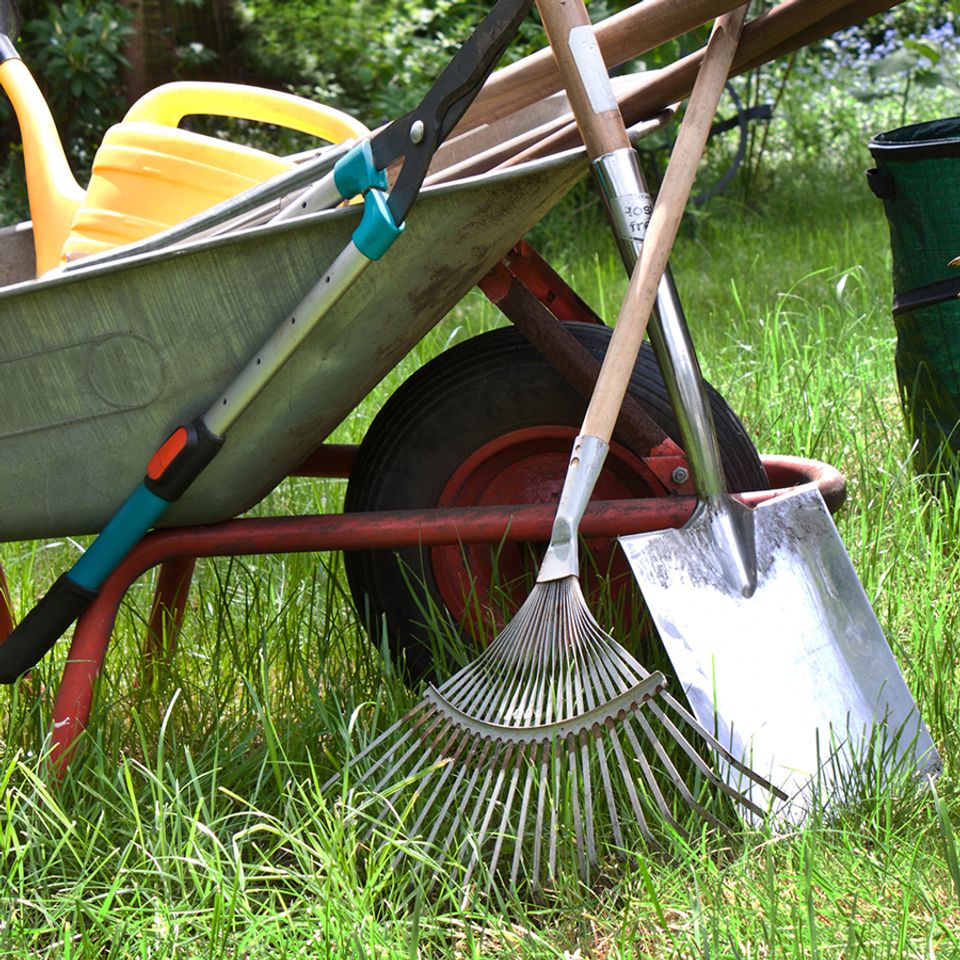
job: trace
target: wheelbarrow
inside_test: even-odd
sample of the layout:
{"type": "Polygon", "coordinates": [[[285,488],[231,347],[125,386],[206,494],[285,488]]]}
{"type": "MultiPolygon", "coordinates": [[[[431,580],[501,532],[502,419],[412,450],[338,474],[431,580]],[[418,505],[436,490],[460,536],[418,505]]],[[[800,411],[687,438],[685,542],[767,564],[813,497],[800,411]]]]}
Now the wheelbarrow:
{"type": "MultiPolygon", "coordinates": [[[[416,513],[381,513],[392,505],[370,490],[370,478],[381,469],[376,454],[361,451],[351,471],[351,503],[360,511],[348,517],[234,520],[304,462],[326,475],[342,475],[354,459],[351,451],[316,452],[326,437],[423,336],[479,281],[514,319],[541,321],[548,304],[555,319],[587,321],[571,336],[590,355],[602,352],[603,333],[581,300],[517,240],[544,216],[587,170],[583,150],[572,144],[572,124],[554,116],[549,134],[520,121],[522,147],[511,137],[454,160],[441,157],[410,216],[405,242],[386,253],[375,273],[364,274],[252,404],[221,455],[162,520],[174,531],[152,533],[115,574],[77,628],[55,714],[58,757],[63,760],[89,709],[90,685],[99,669],[119,595],[142,569],[174,557],[298,549],[382,549],[498,542],[505,536],[526,542],[546,540],[551,516],[523,484],[525,451],[543,451],[547,461],[568,446],[573,415],[541,414],[535,424],[493,423],[491,436],[453,469],[458,481],[429,496],[416,513]],[[476,475],[508,478],[500,495],[470,481],[476,475]],[[455,270],[445,258],[456,250],[455,270]]],[[[107,522],[125,492],[135,485],[159,438],[210,401],[350,238],[361,212],[347,207],[205,237],[130,248],[117,259],[81,264],[73,271],[10,283],[0,293],[6,391],[0,401],[0,538],[14,540],[95,532],[107,522]]],[[[694,507],[682,453],[670,437],[662,406],[649,395],[639,397],[634,413],[646,442],[620,454],[609,497],[584,521],[583,534],[600,538],[684,524],[694,507]]],[[[795,484],[816,484],[834,506],[842,499],[842,478],[824,464],[761,458],[718,396],[713,407],[728,416],[734,444],[725,453],[741,475],[734,488],[756,490],[754,502],[795,484]]],[[[817,20],[804,5],[787,1],[764,23],[778,26],[743,49],[741,69],[790,41],[809,42],[812,26],[835,29],[838,4],[817,20]]],[[[622,107],[632,121],[655,116],[682,93],[688,65],[682,63],[625,91],[622,107]]],[[[184,567],[177,576],[161,577],[159,604],[182,610],[184,567]]],[[[357,591],[395,603],[362,561],[351,578],[357,591]]],[[[20,226],[5,234],[11,282],[28,232],[20,226]]],[[[455,578],[435,586],[443,603],[455,610],[455,578]]],[[[549,388],[570,396],[562,373],[549,388]]],[[[555,355],[573,356],[567,336],[555,355]]],[[[483,134],[476,118],[464,135],[483,134]]]]}

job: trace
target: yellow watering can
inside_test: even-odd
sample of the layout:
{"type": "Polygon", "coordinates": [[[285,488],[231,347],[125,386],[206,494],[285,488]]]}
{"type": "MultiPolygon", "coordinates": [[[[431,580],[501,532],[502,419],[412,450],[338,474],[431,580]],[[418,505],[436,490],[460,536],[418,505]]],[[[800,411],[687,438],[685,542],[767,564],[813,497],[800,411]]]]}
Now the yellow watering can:
{"type": "Polygon", "coordinates": [[[38,276],[70,259],[135,241],[162,230],[293,166],[293,161],[254,148],[178,129],[179,122],[187,115],[216,115],[276,124],[313,135],[331,143],[370,134],[368,128],[345,113],[290,94],[238,84],[181,81],[159,87],[138,100],[120,123],[108,129],[94,159],[90,183],[85,192],[76,182],[68,165],[50,110],[27,67],[18,58],[0,62],[0,84],[12,102],[21,128],[38,276]]]}

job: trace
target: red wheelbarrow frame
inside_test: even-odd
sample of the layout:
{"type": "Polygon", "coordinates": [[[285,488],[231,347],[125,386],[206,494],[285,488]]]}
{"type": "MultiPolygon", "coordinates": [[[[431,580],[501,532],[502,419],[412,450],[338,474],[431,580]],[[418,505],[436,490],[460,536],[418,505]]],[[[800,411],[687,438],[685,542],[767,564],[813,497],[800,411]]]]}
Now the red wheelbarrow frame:
{"type": "MultiPolygon", "coordinates": [[[[469,544],[495,545],[503,541],[546,541],[549,537],[555,511],[552,505],[522,505],[514,506],[263,518],[241,518],[205,527],[189,527],[150,532],[105,583],[99,596],[78,621],[58,688],[53,713],[51,763],[59,773],[65,769],[89,718],[94,688],[103,663],[121,601],[132,584],[145,572],[160,565],[150,616],[148,656],[158,656],[160,637],[174,635],[182,620],[196,559],[211,557],[469,544]]],[[[580,528],[585,538],[608,538],[681,526],[691,517],[697,498],[684,496],[598,502],[590,504],[580,528]]],[[[845,480],[838,470],[822,462],[799,458],[765,456],[761,458],[772,488],[740,496],[751,506],[801,487],[817,487],[832,511],[844,500],[845,480]]],[[[340,465],[350,458],[354,448],[321,448],[312,460],[340,465]]],[[[0,624],[0,640],[11,627],[5,604],[0,603],[7,622],[0,624]]],[[[332,472],[312,476],[342,477],[339,466],[332,472]]]]}
{"type": "MultiPolygon", "coordinates": [[[[105,582],[98,597],[77,622],[53,707],[50,762],[55,773],[62,775],[88,722],[96,682],[103,664],[121,602],[132,584],[145,572],[160,565],[151,609],[145,658],[155,667],[159,664],[164,637],[169,657],[183,618],[195,565],[198,558],[348,550],[363,550],[548,541],[556,507],[549,503],[288,517],[240,518],[216,524],[160,530],[148,533],[105,582]]],[[[590,503],[579,532],[587,539],[605,539],[681,526],[689,519],[698,501],[680,486],[678,495],[590,503]]],[[[506,284],[512,278],[550,310],[556,320],[600,321],[587,305],[526,245],[522,243],[480,285],[491,299],[505,307],[506,284]]],[[[832,512],[845,500],[845,480],[841,473],[827,463],[794,457],[762,456],[761,460],[771,489],[738,495],[751,506],[798,488],[817,487],[832,512]]],[[[331,479],[348,478],[357,447],[324,444],[291,475],[331,479]]],[[[578,383],[577,357],[563,357],[563,342],[537,343],[577,389],[590,391],[590,382],[578,383]]],[[[9,592],[0,567],[0,644],[13,628],[9,592]]],[[[657,447],[665,463],[675,464],[672,453],[682,454],[668,438],[657,447]]],[[[640,422],[628,427],[641,442],[649,424],[640,422]]],[[[517,321],[527,334],[527,325],[517,321]]]]}

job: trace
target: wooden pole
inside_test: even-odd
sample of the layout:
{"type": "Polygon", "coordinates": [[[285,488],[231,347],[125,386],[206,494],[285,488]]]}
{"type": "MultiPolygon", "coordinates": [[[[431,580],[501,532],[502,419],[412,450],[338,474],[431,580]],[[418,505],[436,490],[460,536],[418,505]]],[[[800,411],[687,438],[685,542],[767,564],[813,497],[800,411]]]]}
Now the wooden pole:
{"type": "Polygon", "coordinates": [[[741,34],[747,10],[746,4],[716,20],[671,156],[638,259],[632,274],[581,431],[583,435],[594,436],[608,442],[639,351],[667,262],[741,34]]]}
{"type": "MultiPolygon", "coordinates": [[[[594,29],[601,52],[609,69],[685,33],[738,6],[741,0],[645,0],[597,24],[594,29]]],[[[493,74],[457,127],[454,136],[536,102],[562,89],[563,82],[552,53],[547,47],[493,74]]]]}

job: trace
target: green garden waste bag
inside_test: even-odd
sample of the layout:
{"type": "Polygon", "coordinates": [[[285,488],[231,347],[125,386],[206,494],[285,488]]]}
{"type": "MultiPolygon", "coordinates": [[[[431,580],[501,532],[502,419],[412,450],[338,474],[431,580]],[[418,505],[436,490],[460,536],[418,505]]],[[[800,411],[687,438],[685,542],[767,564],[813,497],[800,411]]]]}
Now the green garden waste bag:
{"type": "Polygon", "coordinates": [[[883,202],[890,232],[893,264],[893,315],[897,332],[896,369],[905,416],[917,442],[917,466],[924,474],[951,473],[955,484],[960,460],[960,299],[960,267],[952,267],[949,262],[960,256],[960,116],[910,125],[877,135],[868,145],[877,166],[866,174],[872,190],[883,202]]]}

